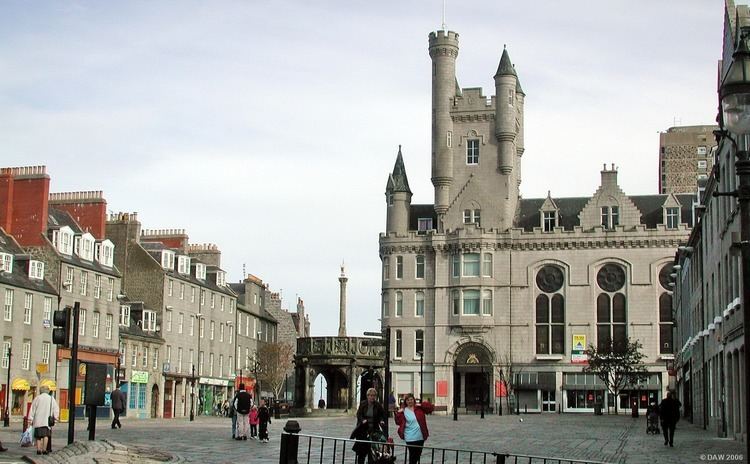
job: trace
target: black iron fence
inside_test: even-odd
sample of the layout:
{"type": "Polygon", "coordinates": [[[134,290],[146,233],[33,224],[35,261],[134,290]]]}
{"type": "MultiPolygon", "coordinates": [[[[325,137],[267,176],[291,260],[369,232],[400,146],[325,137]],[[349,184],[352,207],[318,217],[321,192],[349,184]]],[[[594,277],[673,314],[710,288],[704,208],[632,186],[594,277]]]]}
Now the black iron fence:
{"type": "MultiPolygon", "coordinates": [[[[286,423],[282,433],[280,443],[280,457],[279,464],[312,464],[379,463],[408,464],[408,446],[400,443],[385,443],[305,434],[301,434],[301,429],[297,421],[291,420],[286,423]],[[355,443],[366,450],[364,460],[358,461],[357,453],[353,449],[355,443]],[[371,460],[366,456],[372,452],[371,460]]],[[[451,448],[437,448],[425,446],[422,449],[420,464],[593,464],[607,464],[603,462],[569,458],[537,456],[451,448]]]]}

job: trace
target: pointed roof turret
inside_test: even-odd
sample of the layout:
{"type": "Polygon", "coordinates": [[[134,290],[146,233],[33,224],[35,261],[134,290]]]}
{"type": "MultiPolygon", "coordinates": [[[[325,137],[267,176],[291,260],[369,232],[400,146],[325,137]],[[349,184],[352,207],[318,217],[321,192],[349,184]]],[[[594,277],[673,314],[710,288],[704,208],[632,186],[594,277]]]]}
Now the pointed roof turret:
{"type": "MultiPolygon", "coordinates": [[[[519,94],[526,96],[525,95],[525,93],[522,88],[520,83],[520,79],[516,76],[516,93],[519,94]]],[[[515,68],[514,69],[515,71],[515,68]]]]}
{"type": "Polygon", "coordinates": [[[402,155],[401,149],[401,145],[399,145],[399,149],[393,171],[388,180],[387,189],[392,192],[407,192],[412,195],[412,193],[409,186],[402,155]]]}
{"type": "Polygon", "coordinates": [[[499,66],[496,73],[494,77],[497,77],[503,75],[510,75],[517,76],[516,72],[510,59],[507,50],[504,44],[504,47],[499,66]]]}

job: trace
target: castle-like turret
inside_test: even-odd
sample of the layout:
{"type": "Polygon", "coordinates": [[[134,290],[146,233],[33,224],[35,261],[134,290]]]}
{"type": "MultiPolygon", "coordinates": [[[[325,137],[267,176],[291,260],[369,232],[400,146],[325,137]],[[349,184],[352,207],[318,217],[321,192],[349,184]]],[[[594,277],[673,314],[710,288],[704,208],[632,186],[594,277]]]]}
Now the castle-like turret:
{"type": "Polygon", "coordinates": [[[386,232],[389,233],[393,232],[400,235],[405,235],[408,229],[409,221],[409,212],[411,203],[412,193],[409,187],[400,145],[393,171],[388,177],[386,189],[387,211],[387,217],[386,232]]]}
{"type": "Polygon", "coordinates": [[[434,207],[438,218],[438,229],[442,230],[443,218],[448,209],[450,201],[450,188],[453,181],[453,157],[452,152],[453,124],[450,113],[452,101],[456,94],[456,61],[458,54],[458,34],[451,31],[437,31],[429,34],[429,53],[432,60],[432,180],[435,191],[434,207]]]}
{"type": "Polygon", "coordinates": [[[502,174],[510,175],[513,171],[517,154],[515,145],[516,131],[516,90],[518,86],[517,76],[506,49],[504,48],[498,69],[494,77],[496,90],[496,105],[495,134],[498,144],[498,168],[502,174]]]}

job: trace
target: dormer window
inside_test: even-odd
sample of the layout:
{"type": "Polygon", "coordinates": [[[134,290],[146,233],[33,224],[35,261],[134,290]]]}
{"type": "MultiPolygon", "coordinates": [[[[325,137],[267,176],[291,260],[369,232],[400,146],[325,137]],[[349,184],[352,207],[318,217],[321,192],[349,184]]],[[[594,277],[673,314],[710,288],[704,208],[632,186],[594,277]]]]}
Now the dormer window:
{"type": "Polygon", "coordinates": [[[206,268],[205,264],[200,263],[196,263],[196,278],[200,280],[205,280],[206,276],[206,268]]]}
{"type": "Polygon", "coordinates": [[[100,251],[98,259],[101,264],[107,267],[113,267],[114,245],[110,240],[105,240],[99,244],[98,244],[100,251]]]}
{"type": "Polygon", "coordinates": [[[143,310],[142,329],[144,331],[152,331],[150,332],[156,331],[156,312],[149,310],[143,310]]]}
{"type": "Polygon", "coordinates": [[[162,268],[170,270],[174,269],[174,264],[175,254],[173,251],[163,250],[161,256],[161,264],[162,268]]]}
{"type": "Polygon", "coordinates": [[[216,282],[217,286],[224,287],[226,284],[226,276],[225,272],[221,271],[218,271],[216,277],[216,282]]]}
{"type": "Polygon", "coordinates": [[[543,224],[542,224],[544,232],[552,232],[557,225],[557,211],[544,211],[543,214],[543,224]]]}
{"type": "Polygon", "coordinates": [[[677,229],[680,222],[680,209],[677,207],[666,207],[665,210],[665,221],[667,229],[677,229]]]}
{"type": "Polygon", "coordinates": [[[0,253],[0,272],[12,273],[13,265],[13,255],[6,253],[0,253]]]}
{"type": "Polygon", "coordinates": [[[601,208],[601,223],[602,227],[606,230],[613,230],[619,223],[619,206],[605,206],[601,208]]]}
{"type": "Polygon", "coordinates": [[[119,324],[120,326],[129,327],[130,325],[130,306],[126,305],[122,305],[120,308],[120,319],[119,324]]]}
{"type": "Polygon", "coordinates": [[[65,226],[58,230],[53,232],[53,241],[58,251],[63,254],[68,255],[72,255],[73,251],[73,239],[74,235],[72,230],[69,226],[65,226]]]}
{"type": "Polygon", "coordinates": [[[190,257],[186,256],[178,256],[178,272],[181,274],[189,274],[190,272],[190,257]]]}
{"type": "Polygon", "coordinates": [[[30,260],[29,263],[29,278],[34,279],[38,279],[40,280],[44,278],[44,263],[40,261],[30,260]]]}
{"type": "Polygon", "coordinates": [[[424,234],[429,230],[433,229],[433,223],[432,218],[418,218],[418,233],[420,234],[424,234]]]}
{"type": "Polygon", "coordinates": [[[94,238],[90,233],[85,233],[80,237],[76,237],[76,252],[79,257],[83,259],[88,261],[92,261],[94,257],[94,238]]]}

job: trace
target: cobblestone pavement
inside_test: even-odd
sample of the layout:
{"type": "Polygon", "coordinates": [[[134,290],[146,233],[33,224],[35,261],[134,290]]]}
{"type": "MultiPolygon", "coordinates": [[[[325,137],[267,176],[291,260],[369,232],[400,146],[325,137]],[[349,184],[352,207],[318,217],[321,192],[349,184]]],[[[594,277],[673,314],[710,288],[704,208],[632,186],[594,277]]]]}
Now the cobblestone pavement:
{"type": "MultiPolygon", "coordinates": [[[[427,446],[455,448],[528,455],[585,459],[616,463],[654,464],[704,462],[738,462],[744,452],[744,444],[733,440],[716,438],[689,423],[680,422],[675,436],[675,448],[664,447],[662,436],[646,435],[644,418],[564,414],[554,415],[488,416],[483,420],[476,415],[460,416],[457,423],[449,416],[431,416],[428,420],[431,434],[427,446]]],[[[203,464],[214,463],[278,463],[280,433],[287,419],[275,420],[270,428],[271,443],[231,440],[231,421],[224,418],[199,417],[192,423],[184,419],[170,420],[123,420],[123,429],[112,430],[104,420],[98,423],[97,442],[88,442],[84,423],[78,423],[76,438],[81,441],[63,449],[66,439],[67,423],[55,427],[54,453],[48,456],[36,456],[34,449],[19,447],[20,424],[14,424],[8,429],[0,428],[0,438],[10,452],[0,454],[0,463],[16,462],[25,456],[33,462],[54,463],[195,462],[203,464]]],[[[354,424],[352,418],[300,418],[301,434],[348,437],[354,424]]],[[[307,456],[307,439],[301,439],[300,457],[307,456]]],[[[350,443],[345,448],[346,462],[353,462],[350,443]]],[[[320,441],[315,440],[312,456],[319,456],[320,441]]],[[[329,440],[323,445],[328,452],[332,451],[333,443],[329,440]]],[[[468,462],[468,455],[461,455],[459,462],[468,462]]],[[[341,455],[342,443],[338,443],[337,456],[341,455]]],[[[395,427],[391,421],[391,434],[395,436],[395,427]]],[[[456,455],[445,455],[454,463],[456,455]]],[[[332,462],[331,457],[325,457],[323,462],[332,462]]]]}

